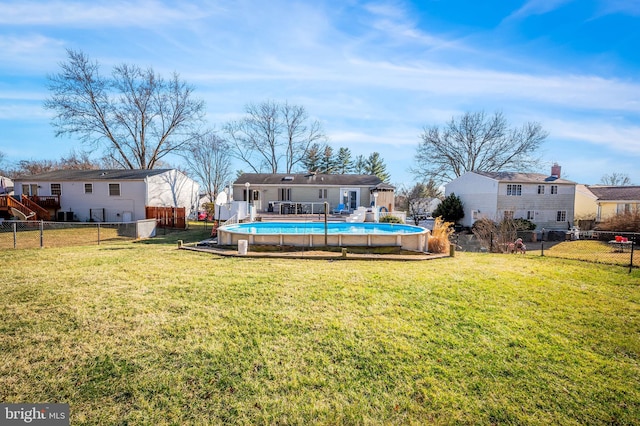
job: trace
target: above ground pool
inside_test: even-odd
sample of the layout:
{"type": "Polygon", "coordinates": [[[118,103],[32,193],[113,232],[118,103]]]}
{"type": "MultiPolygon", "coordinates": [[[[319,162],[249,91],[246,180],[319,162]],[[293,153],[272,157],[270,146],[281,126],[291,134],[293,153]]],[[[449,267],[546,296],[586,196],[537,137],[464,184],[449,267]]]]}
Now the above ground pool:
{"type": "Polygon", "coordinates": [[[387,223],[377,223],[327,222],[325,235],[325,222],[251,222],[226,225],[218,228],[218,244],[227,245],[236,245],[241,240],[246,240],[248,244],[315,247],[326,246],[334,246],[347,247],[351,246],[368,247],[396,246],[406,250],[419,251],[427,251],[428,230],[421,227],[403,224],[387,223]]]}

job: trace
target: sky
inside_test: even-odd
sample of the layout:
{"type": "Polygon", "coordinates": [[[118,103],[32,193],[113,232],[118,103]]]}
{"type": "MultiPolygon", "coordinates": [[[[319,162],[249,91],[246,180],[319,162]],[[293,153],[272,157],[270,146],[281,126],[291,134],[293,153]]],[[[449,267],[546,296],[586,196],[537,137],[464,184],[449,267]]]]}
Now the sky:
{"type": "Polygon", "coordinates": [[[515,128],[527,122],[539,122],[550,134],[540,152],[544,166],[533,171],[549,173],[553,162],[562,165],[562,177],[583,184],[598,184],[604,175],[624,174],[640,186],[640,0],[389,0],[371,1],[349,0],[207,0],[195,1],[129,0],[57,1],[1,0],[0,5],[0,149],[7,161],[55,159],[86,148],[75,138],[54,136],[50,112],[42,107],[47,96],[47,76],[58,72],[68,49],[79,50],[100,63],[103,74],[124,63],[152,69],[166,78],[176,71],[206,103],[208,126],[220,129],[225,122],[241,117],[247,104],[273,100],[304,106],[311,118],[320,122],[333,148],[348,147],[354,156],[380,152],[394,185],[411,185],[416,177],[409,173],[424,127],[439,126],[466,112],[501,112],[515,128]]]}

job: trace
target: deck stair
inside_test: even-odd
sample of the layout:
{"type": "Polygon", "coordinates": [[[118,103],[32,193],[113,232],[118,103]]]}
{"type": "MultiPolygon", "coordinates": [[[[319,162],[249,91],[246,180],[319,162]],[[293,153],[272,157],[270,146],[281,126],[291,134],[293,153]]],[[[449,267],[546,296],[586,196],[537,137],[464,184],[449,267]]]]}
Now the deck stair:
{"type": "Polygon", "coordinates": [[[354,212],[349,215],[349,216],[346,220],[346,222],[364,222],[366,217],[367,209],[366,207],[358,207],[354,212]]]}
{"type": "Polygon", "coordinates": [[[48,210],[42,207],[38,204],[29,198],[25,196],[21,196],[21,203],[29,209],[35,212],[38,220],[43,220],[47,221],[51,220],[51,216],[48,210]]]}
{"type": "Polygon", "coordinates": [[[6,211],[13,215],[14,210],[22,214],[26,220],[37,220],[37,213],[11,196],[5,195],[0,197],[0,210],[6,211]]]}

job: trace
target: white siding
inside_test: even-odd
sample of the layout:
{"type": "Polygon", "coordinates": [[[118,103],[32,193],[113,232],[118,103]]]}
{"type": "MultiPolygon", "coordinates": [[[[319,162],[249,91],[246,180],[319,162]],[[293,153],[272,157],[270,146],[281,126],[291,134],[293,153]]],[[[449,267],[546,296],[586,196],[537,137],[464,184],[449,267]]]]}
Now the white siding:
{"type": "Polygon", "coordinates": [[[527,219],[527,212],[531,211],[535,212],[534,219],[531,221],[536,224],[536,229],[567,229],[569,226],[567,222],[573,223],[574,213],[575,189],[575,185],[548,183],[520,183],[522,186],[522,196],[507,196],[507,184],[519,184],[515,182],[501,182],[499,186],[499,191],[497,207],[498,219],[502,218],[505,211],[514,211],[514,219],[521,218],[527,219]],[[557,222],[557,216],[558,211],[566,211],[566,221],[557,222]],[[544,194],[538,194],[538,185],[545,185],[544,194]],[[551,185],[557,186],[557,193],[551,194],[551,185]]]}
{"type": "Polygon", "coordinates": [[[445,187],[445,196],[455,193],[462,200],[465,216],[459,223],[464,226],[472,226],[476,219],[485,218],[497,221],[503,219],[505,211],[513,211],[513,218],[527,218],[528,212],[533,212],[533,222],[537,225],[537,229],[565,229],[569,226],[568,222],[574,223],[575,184],[550,182],[503,182],[471,172],[468,172],[449,183],[445,187]],[[521,195],[507,195],[507,185],[521,185],[521,195]],[[557,222],[557,218],[558,211],[566,211],[566,221],[557,222]],[[538,185],[544,185],[544,194],[538,194],[538,185]],[[552,193],[551,186],[557,186],[557,193],[552,193]]]}
{"type": "Polygon", "coordinates": [[[150,206],[159,207],[163,206],[170,207],[185,207],[187,217],[192,213],[196,212],[198,206],[199,196],[199,185],[194,181],[182,173],[174,169],[162,174],[152,176],[148,178],[148,191],[146,198],[146,205],[150,206]]]}
{"type": "Polygon", "coordinates": [[[142,220],[146,218],[146,206],[160,206],[185,207],[187,217],[197,205],[199,185],[185,175],[176,170],[171,170],[165,173],[148,178],[148,188],[144,179],[136,180],[115,180],[61,181],[52,182],[46,181],[33,181],[25,179],[16,189],[16,195],[21,195],[22,189],[22,184],[29,184],[33,183],[38,185],[38,195],[43,196],[51,195],[51,183],[59,183],[61,187],[60,202],[61,206],[60,211],[73,212],[75,220],[88,221],[92,219],[97,221],[120,222],[129,217],[133,220],[142,220]],[[109,195],[109,184],[120,184],[120,195],[116,196],[109,195]],[[92,193],[85,193],[85,184],[92,184],[92,193]],[[93,211],[93,218],[89,215],[93,211]]]}
{"type": "Polygon", "coordinates": [[[498,182],[492,179],[472,172],[468,172],[445,185],[445,196],[449,196],[453,193],[460,198],[463,204],[464,212],[464,217],[459,223],[464,226],[471,227],[476,220],[484,217],[494,220],[497,213],[496,208],[497,204],[498,182]],[[478,212],[474,220],[474,211],[478,212]]]}

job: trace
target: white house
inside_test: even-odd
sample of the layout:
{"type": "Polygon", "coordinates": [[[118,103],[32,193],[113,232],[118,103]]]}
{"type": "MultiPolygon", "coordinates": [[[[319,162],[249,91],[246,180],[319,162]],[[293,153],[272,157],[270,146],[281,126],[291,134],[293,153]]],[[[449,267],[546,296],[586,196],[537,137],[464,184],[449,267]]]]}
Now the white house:
{"type": "Polygon", "coordinates": [[[375,175],[340,174],[319,174],[315,173],[299,174],[265,174],[243,173],[233,184],[233,199],[249,201],[257,212],[293,213],[317,213],[323,211],[325,202],[329,203],[331,211],[340,208],[350,211],[354,211],[359,207],[367,207],[374,206],[385,209],[390,212],[394,210],[394,195],[395,187],[385,183],[375,175]]]}
{"type": "Polygon", "coordinates": [[[537,229],[567,229],[573,225],[576,183],[571,181],[560,178],[560,166],[554,164],[551,175],[532,173],[498,172],[468,172],[445,185],[445,195],[449,197],[453,193],[461,199],[464,207],[464,217],[459,223],[464,226],[472,226],[475,221],[481,218],[487,218],[493,220],[500,220],[506,217],[528,219],[537,225],[537,229]]]}
{"type": "Polygon", "coordinates": [[[53,210],[53,218],[60,220],[96,221],[101,222],[125,222],[146,219],[146,207],[185,207],[186,217],[197,209],[199,184],[176,169],[131,170],[108,170],[59,170],[36,175],[22,176],[14,179],[14,192],[17,199],[24,195],[36,203],[47,201],[43,207],[53,210]]]}

